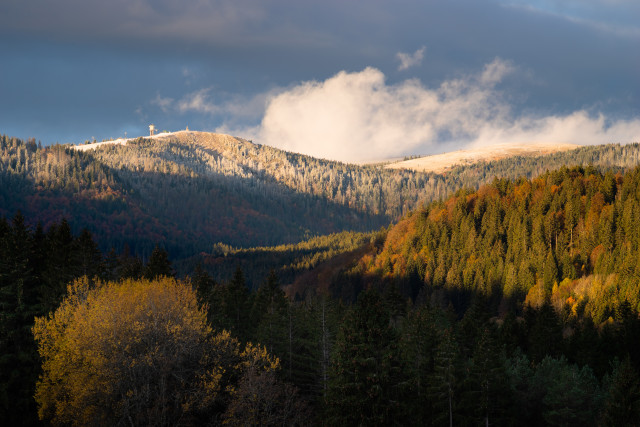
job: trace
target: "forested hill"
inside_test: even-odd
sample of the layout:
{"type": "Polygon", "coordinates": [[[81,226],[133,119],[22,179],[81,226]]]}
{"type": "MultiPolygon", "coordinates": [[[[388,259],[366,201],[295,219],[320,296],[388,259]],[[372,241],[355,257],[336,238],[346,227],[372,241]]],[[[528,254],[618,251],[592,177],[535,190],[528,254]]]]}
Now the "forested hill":
{"type": "Polygon", "coordinates": [[[177,132],[166,136],[131,140],[125,145],[107,144],[91,150],[80,151],[68,146],[41,147],[32,140],[25,142],[16,138],[0,137],[0,215],[11,218],[19,209],[28,218],[41,221],[47,226],[65,217],[78,229],[88,227],[107,252],[113,246],[119,252],[127,244],[134,253],[147,257],[157,242],[162,242],[175,260],[209,250],[218,241],[236,247],[265,246],[299,242],[308,237],[343,231],[366,231],[379,229],[426,202],[440,199],[463,187],[477,187],[495,176],[531,175],[552,167],[559,163],[625,167],[636,163],[640,152],[639,145],[587,147],[571,152],[536,158],[517,158],[457,168],[446,175],[428,174],[402,170],[385,170],[381,165],[359,166],[323,160],[279,150],[230,136],[199,132],[177,132]]]}
{"type": "Polygon", "coordinates": [[[148,255],[156,242],[163,242],[174,259],[210,250],[217,241],[237,247],[249,247],[298,242],[308,237],[347,230],[366,231],[380,228],[434,194],[446,194],[443,178],[410,172],[386,172],[380,168],[352,166],[289,153],[224,135],[190,132],[180,132],[165,138],[134,140],[125,145],[108,144],[93,150],[79,151],[67,146],[38,147],[35,142],[3,137],[0,142],[2,160],[0,164],[0,215],[10,217],[19,209],[26,217],[43,221],[45,226],[66,216],[77,227],[88,227],[107,250],[113,245],[119,252],[126,243],[135,254],[148,255]]]}
{"type": "Polygon", "coordinates": [[[396,283],[408,294],[442,302],[450,301],[463,313],[472,295],[484,294],[492,303],[494,315],[512,309],[519,310],[524,304],[539,307],[549,300],[566,320],[588,317],[598,324],[614,318],[619,309],[627,304],[634,311],[640,311],[640,166],[624,174],[602,173],[593,168],[564,167],[531,180],[522,179],[515,181],[500,179],[475,191],[462,190],[445,201],[433,203],[412,213],[390,229],[384,243],[377,254],[364,256],[355,270],[366,276],[396,283]]]}

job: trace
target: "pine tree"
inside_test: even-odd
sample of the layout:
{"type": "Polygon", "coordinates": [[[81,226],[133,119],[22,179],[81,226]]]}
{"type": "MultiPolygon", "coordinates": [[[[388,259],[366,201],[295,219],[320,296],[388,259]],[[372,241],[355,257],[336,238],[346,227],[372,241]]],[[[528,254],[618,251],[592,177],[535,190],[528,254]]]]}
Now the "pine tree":
{"type": "Polygon", "coordinates": [[[559,319],[552,305],[547,301],[538,309],[528,308],[525,314],[525,319],[527,323],[528,335],[528,352],[534,362],[539,362],[547,356],[556,356],[560,355],[563,346],[562,329],[559,319]]]}
{"type": "Polygon", "coordinates": [[[439,329],[443,327],[443,316],[438,309],[431,309],[426,305],[422,305],[411,310],[403,324],[401,342],[402,358],[406,361],[408,375],[412,384],[412,395],[405,404],[410,410],[412,422],[416,424],[429,425],[432,417],[432,407],[429,397],[430,384],[434,369],[434,363],[439,340],[439,329]]]}
{"type": "Polygon", "coordinates": [[[138,256],[132,255],[129,246],[125,244],[123,251],[119,259],[119,266],[118,271],[116,276],[121,279],[125,279],[129,278],[136,279],[143,277],[144,267],[142,261],[138,256]]]}
{"type": "Polygon", "coordinates": [[[546,295],[550,295],[554,284],[558,282],[558,269],[556,259],[552,250],[549,248],[547,255],[544,266],[543,275],[543,283],[546,295]]]}
{"type": "Polygon", "coordinates": [[[315,323],[317,326],[317,345],[319,352],[318,358],[319,366],[319,377],[320,389],[322,393],[326,393],[328,386],[329,372],[331,360],[330,357],[335,341],[338,324],[338,312],[335,302],[326,297],[320,297],[318,301],[312,307],[315,311],[315,323]]]}
{"type": "Polygon", "coordinates": [[[117,254],[114,248],[112,247],[105,257],[104,262],[104,274],[103,279],[111,281],[114,281],[120,277],[118,277],[119,271],[119,266],[120,262],[117,254]]]}
{"type": "Polygon", "coordinates": [[[211,304],[211,295],[216,284],[212,277],[204,269],[201,262],[198,262],[194,270],[193,275],[191,279],[192,286],[196,291],[198,299],[201,304],[211,304]]]}
{"type": "Polygon", "coordinates": [[[46,234],[48,243],[47,269],[44,275],[45,286],[43,286],[42,301],[45,312],[53,311],[58,306],[65,294],[67,286],[76,276],[76,270],[74,260],[76,253],[74,246],[74,237],[70,226],[66,219],[62,219],[59,225],[54,224],[48,229],[46,234]]]}

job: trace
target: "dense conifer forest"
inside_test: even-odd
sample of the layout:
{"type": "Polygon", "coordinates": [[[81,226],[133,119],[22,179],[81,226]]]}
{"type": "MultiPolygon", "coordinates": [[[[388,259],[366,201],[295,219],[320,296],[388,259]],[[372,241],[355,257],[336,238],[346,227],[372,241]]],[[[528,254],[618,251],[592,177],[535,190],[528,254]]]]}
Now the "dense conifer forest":
{"type": "Polygon", "coordinates": [[[640,253],[640,168],[602,172],[594,167],[562,167],[531,179],[496,179],[476,190],[466,188],[405,215],[397,224],[375,234],[340,234],[295,245],[245,251],[218,244],[212,257],[231,257],[224,277],[213,278],[198,261],[186,278],[175,280],[172,260],[165,248],[155,247],[146,261],[126,249],[101,253],[99,241],[89,231],[73,232],[72,220],[62,220],[45,227],[18,214],[0,222],[0,350],[0,405],[2,425],[23,425],[47,422],[162,424],[177,420],[196,424],[251,423],[264,419],[266,424],[389,425],[636,425],[640,417],[640,328],[637,272],[640,253]],[[279,274],[296,269],[314,272],[336,257],[349,255],[331,266],[329,275],[318,274],[315,282],[290,284],[285,294],[279,274]],[[162,382],[162,370],[177,370],[198,380],[162,382]],[[149,348],[144,342],[160,335],[180,344],[149,348]],[[119,309],[138,320],[109,324],[119,309]],[[158,330],[153,311],[162,306],[157,315],[174,327],[158,330]],[[170,402],[161,398],[165,383],[175,391],[170,402]],[[260,263],[237,263],[244,256],[260,263]],[[178,348],[191,350],[185,353],[166,353],[178,348]],[[132,338],[129,345],[116,336],[132,338]],[[100,354],[123,354],[122,359],[100,354]],[[247,276],[255,277],[250,290],[247,276]]]}

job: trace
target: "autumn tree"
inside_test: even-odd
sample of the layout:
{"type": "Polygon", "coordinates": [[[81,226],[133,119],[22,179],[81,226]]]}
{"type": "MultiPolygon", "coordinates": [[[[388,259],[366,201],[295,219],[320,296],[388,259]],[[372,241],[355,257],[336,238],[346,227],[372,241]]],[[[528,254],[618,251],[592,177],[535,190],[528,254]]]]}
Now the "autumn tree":
{"type": "Polygon", "coordinates": [[[73,283],[59,308],[49,316],[36,318],[33,331],[43,363],[43,372],[35,390],[40,418],[56,424],[91,425],[172,425],[191,422],[220,413],[244,370],[250,365],[263,372],[276,369],[279,362],[268,355],[265,349],[248,345],[243,350],[238,341],[225,331],[216,333],[207,324],[206,311],[198,305],[196,293],[189,284],[166,277],[154,280],[130,280],[93,284],[84,278],[73,283]]]}
{"type": "Polygon", "coordinates": [[[239,426],[309,425],[311,417],[311,411],[309,406],[299,395],[298,389],[292,384],[281,382],[273,370],[260,372],[253,366],[246,370],[239,382],[238,386],[232,394],[232,399],[226,411],[223,415],[223,421],[224,425],[239,426]]]}

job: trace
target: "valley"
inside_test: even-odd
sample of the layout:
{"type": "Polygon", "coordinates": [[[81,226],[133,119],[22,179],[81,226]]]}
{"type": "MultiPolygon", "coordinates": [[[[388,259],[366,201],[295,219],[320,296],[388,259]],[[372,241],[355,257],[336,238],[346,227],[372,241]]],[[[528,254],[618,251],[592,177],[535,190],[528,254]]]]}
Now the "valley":
{"type": "Polygon", "coordinates": [[[184,1],[0,0],[0,427],[65,426],[463,427],[640,427],[640,0],[272,1],[188,0],[184,1]]]}

